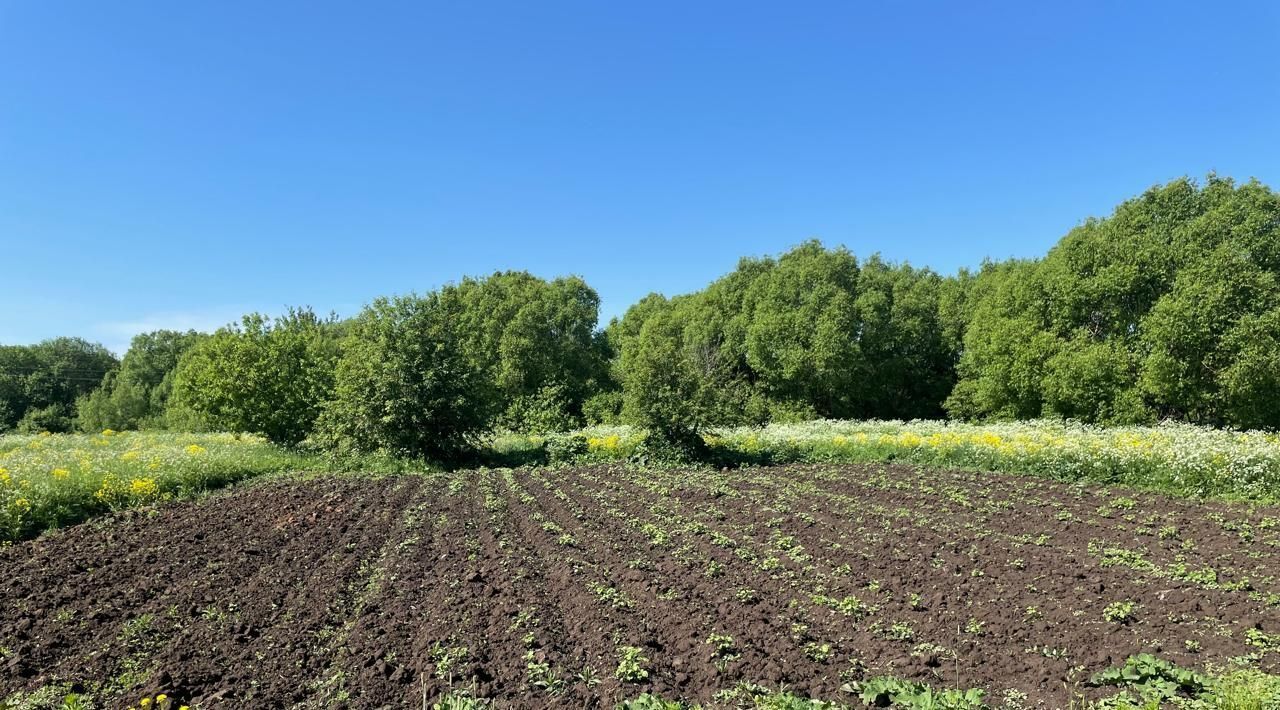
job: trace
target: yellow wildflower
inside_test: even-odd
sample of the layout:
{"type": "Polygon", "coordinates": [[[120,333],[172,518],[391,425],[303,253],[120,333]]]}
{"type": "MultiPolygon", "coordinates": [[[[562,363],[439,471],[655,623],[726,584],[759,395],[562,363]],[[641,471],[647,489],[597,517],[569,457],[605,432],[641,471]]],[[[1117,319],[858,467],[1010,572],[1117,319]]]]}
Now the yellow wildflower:
{"type": "Polygon", "coordinates": [[[69,475],[70,472],[66,469],[58,468],[54,468],[51,472],[52,477],[56,479],[66,479],[69,475]]]}
{"type": "Polygon", "coordinates": [[[587,440],[589,451],[609,451],[616,450],[620,443],[620,437],[615,434],[604,437],[592,437],[587,440]]]}
{"type": "Polygon", "coordinates": [[[124,453],[120,456],[121,460],[126,461],[132,461],[137,459],[140,455],[139,451],[135,450],[131,450],[124,453]]]}
{"type": "Polygon", "coordinates": [[[197,455],[205,453],[206,449],[196,444],[190,444],[185,449],[186,453],[190,455],[197,455]]]}
{"type": "Polygon", "coordinates": [[[105,437],[109,437],[117,433],[113,430],[108,428],[108,429],[103,430],[101,434],[105,437]]]}
{"type": "Polygon", "coordinates": [[[21,512],[26,512],[31,510],[31,503],[27,498],[23,497],[24,498],[18,498],[13,501],[13,507],[21,512]]]}
{"type": "Polygon", "coordinates": [[[159,489],[154,478],[137,478],[130,481],[129,492],[135,496],[145,498],[153,498],[159,495],[159,489]]]}

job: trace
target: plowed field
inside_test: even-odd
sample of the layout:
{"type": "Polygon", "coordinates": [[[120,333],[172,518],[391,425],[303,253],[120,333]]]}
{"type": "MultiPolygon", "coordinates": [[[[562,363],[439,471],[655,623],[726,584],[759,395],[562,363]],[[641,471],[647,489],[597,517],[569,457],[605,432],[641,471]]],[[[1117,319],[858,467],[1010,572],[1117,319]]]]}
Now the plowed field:
{"type": "Polygon", "coordinates": [[[1147,651],[1192,668],[1256,652],[1267,667],[1280,643],[1280,511],[1054,483],[1033,478],[881,466],[799,466],[722,472],[651,471],[602,466],[370,478],[325,477],[257,483],[201,501],[126,513],[0,550],[0,698],[63,683],[110,705],[160,691],[204,707],[418,707],[455,689],[517,707],[602,707],[646,691],[705,702],[744,682],[857,704],[840,686],[872,675],[895,675],[941,686],[983,688],[994,701],[1011,689],[1046,707],[1064,707],[1090,674],[1147,651]]]}

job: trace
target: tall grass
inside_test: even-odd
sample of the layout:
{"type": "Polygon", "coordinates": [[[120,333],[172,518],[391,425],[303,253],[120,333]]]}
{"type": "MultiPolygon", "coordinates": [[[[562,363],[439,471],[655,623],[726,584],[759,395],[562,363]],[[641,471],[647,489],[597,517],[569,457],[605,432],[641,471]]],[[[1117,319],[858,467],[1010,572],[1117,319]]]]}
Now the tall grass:
{"type": "Polygon", "coordinates": [[[194,434],[143,432],[107,432],[94,435],[8,435],[0,437],[0,541],[22,540],[48,529],[75,523],[111,510],[197,494],[267,472],[305,468],[312,460],[279,448],[256,436],[228,434],[194,434]]]}
{"type": "MultiPolygon", "coordinates": [[[[846,462],[908,462],[922,465],[1034,474],[1062,480],[1120,484],[1149,488],[1189,497],[1225,497],[1274,502],[1280,494],[1280,435],[1262,432],[1243,432],[1172,423],[1155,426],[1098,427],[1054,420],[978,424],[938,421],[849,421],[823,420],[796,424],[782,424],[711,431],[704,435],[718,461],[729,463],[846,462]]],[[[629,459],[645,435],[632,427],[606,427],[547,437],[501,437],[492,443],[493,450],[506,454],[540,448],[566,450],[565,438],[578,441],[578,461],[629,459]]]]}

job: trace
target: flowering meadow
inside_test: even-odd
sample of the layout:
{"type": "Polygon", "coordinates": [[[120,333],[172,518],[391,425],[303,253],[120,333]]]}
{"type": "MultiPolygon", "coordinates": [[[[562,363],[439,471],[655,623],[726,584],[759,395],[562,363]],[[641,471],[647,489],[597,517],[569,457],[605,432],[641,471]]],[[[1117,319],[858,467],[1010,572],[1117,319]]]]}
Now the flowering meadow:
{"type": "MultiPolygon", "coordinates": [[[[742,463],[842,462],[852,463],[901,461],[922,465],[1033,474],[1061,480],[1119,484],[1155,489],[1183,496],[1273,500],[1280,496],[1280,435],[1261,432],[1243,432],[1171,423],[1154,426],[1101,427],[1054,420],[980,424],[937,421],[818,421],[716,430],[703,435],[721,459],[742,463]]],[[[629,426],[587,428],[572,435],[586,448],[577,457],[582,460],[617,460],[630,458],[645,435],[629,426]]],[[[508,438],[494,441],[495,448],[555,446],[557,436],[508,438]]]]}
{"type": "Polygon", "coordinates": [[[727,448],[745,453],[768,450],[776,461],[905,461],[925,465],[1036,474],[1061,480],[1120,484],[1158,489],[1186,496],[1218,496],[1257,500],[1273,499],[1280,490],[1280,435],[1260,432],[1241,432],[1173,423],[1154,426],[1099,427],[1052,420],[1037,420],[983,425],[932,421],[898,422],[858,422],[824,421],[725,431],[720,439],[727,448]]]}
{"type": "Polygon", "coordinates": [[[252,435],[142,432],[115,432],[108,430],[92,435],[0,435],[0,542],[28,538],[44,530],[78,522],[107,511],[197,494],[266,472],[300,468],[304,459],[252,435]]]}

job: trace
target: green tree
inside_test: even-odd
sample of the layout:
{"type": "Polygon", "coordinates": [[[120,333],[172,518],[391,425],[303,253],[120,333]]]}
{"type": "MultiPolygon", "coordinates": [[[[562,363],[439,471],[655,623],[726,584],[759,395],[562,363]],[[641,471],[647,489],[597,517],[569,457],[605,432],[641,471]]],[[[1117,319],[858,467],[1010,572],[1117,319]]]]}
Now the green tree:
{"type": "Polygon", "coordinates": [[[707,403],[707,392],[698,376],[696,358],[685,345],[681,325],[672,308],[650,314],[636,335],[633,346],[626,349],[622,356],[624,411],[626,418],[647,429],[652,443],[671,449],[679,457],[697,456],[701,448],[700,432],[708,424],[713,408],[707,403]]]}
{"type": "Polygon", "coordinates": [[[455,460],[471,446],[491,421],[496,400],[489,372],[467,355],[464,336],[460,328],[465,305],[457,288],[448,288],[421,297],[409,296],[375,300],[350,326],[337,369],[334,394],[318,424],[321,440],[338,453],[384,453],[396,456],[443,461],[455,460]]]}
{"type": "Polygon", "coordinates": [[[247,314],[239,325],[229,325],[197,343],[182,355],[174,375],[170,409],[193,412],[214,429],[259,433],[276,442],[293,446],[308,436],[323,406],[333,393],[334,369],[339,352],[332,328],[334,320],[317,317],[310,309],[291,309],[285,316],[272,320],[260,314],[247,314]]]}
{"type": "Polygon", "coordinates": [[[74,406],[77,398],[93,390],[119,363],[104,346],[76,338],[55,338],[30,346],[0,346],[0,431],[17,428],[27,431],[69,431],[73,423],[74,406]]]}
{"type": "Polygon", "coordinates": [[[868,367],[861,345],[863,332],[857,307],[858,263],[847,250],[826,251],[818,242],[809,242],[783,255],[774,266],[754,279],[747,291],[744,306],[747,323],[745,331],[746,360],[764,393],[772,400],[809,409],[823,417],[855,417],[865,404],[868,367]]]}
{"type": "Polygon", "coordinates": [[[651,294],[610,325],[606,334],[616,354],[613,378],[624,386],[623,418],[639,423],[655,419],[642,413],[638,402],[653,405],[654,392],[680,392],[700,426],[717,426],[824,417],[935,417],[956,378],[957,343],[965,312],[964,285],[951,285],[944,308],[943,294],[947,281],[928,270],[890,264],[873,255],[862,267],[846,249],[827,249],[817,242],[807,242],[776,258],[743,259],[736,270],[698,292],[668,300],[651,294]],[[679,354],[669,373],[661,371],[646,349],[656,347],[679,354]],[[653,319],[662,318],[658,332],[645,334],[653,319]]]}
{"type": "Polygon", "coordinates": [[[598,317],[599,299],[595,291],[577,276],[546,281],[525,272],[500,272],[483,279],[466,279],[448,292],[460,304],[457,325],[465,356],[492,380],[493,387],[487,389],[498,399],[491,408],[498,412],[497,423],[505,428],[523,431],[546,431],[568,429],[582,424],[584,401],[606,387],[608,353],[595,331],[598,317]]]}
{"type": "Polygon", "coordinates": [[[1199,423],[1276,427],[1280,422],[1259,399],[1267,392],[1266,355],[1247,340],[1267,338],[1266,314],[1278,304],[1277,278],[1280,272],[1280,197],[1255,181],[1242,185],[1211,175],[1202,186],[1186,178],[1160,186],[1120,205],[1108,219],[1090,219],[1066,235],[1042,260],[986,265],[967,290],[967,319],[957,384],[947,402],[948,412],[964,417],[1029,417],[1059,415],[1090,421],[1127,422],[1172,418],[1199,423]]]}
{"type": "Polygon", "coordinates": [[[118,369],[108,375],[101,386],[88,395],[80,398],[77,403],[78,426],[85,431],[99,431],[107,428],[118,430],[133,429],[157,424],[165,411],[172,391],[174,374],[181,356],[205,336],[194,331],[183,332],[167,330],[160,330],[135,336],[118,369]]]}
{"type": "Polygon", "coordinates": [[[1218,382],[1221,388],[1226,419],[1241,427],[1252,428],[1275,428],[1280,425],[1280,309],[1273,308],[1264,312],[1243,316],[1223,338],[1223,346],[1230,353],[1229,364],[1219,373],[1218,382]]]}

